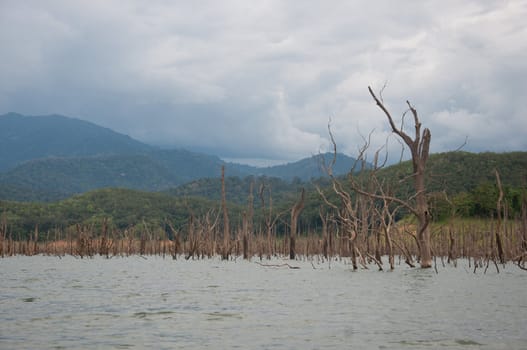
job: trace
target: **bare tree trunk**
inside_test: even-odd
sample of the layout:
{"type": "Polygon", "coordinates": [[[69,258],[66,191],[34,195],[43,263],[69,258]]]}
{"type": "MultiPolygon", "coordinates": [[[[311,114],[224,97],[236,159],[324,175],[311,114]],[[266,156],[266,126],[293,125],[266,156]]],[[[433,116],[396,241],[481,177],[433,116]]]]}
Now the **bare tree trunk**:
{"type": "Polygon", "coordinates": [[[381,254],[382,256],[381,249],[381,229],[380,227],[376,227],[375,232],[375,258],[377,261],[381,261],[381,254]]]}
{"type": "Polygon", "coordinates": [[[223,240],[222,259],[227,260],[229,256],[230,251],[229,247],[230,243],[230,234],[229,219],[228,210],[226,202],[225,176],[225,168],[226,167],[222,166],[221,171],[221,186],[222,196],[221,203],[223,215],[223,240]]]}
{"type": "Polygon", "coordinates": [[[302,187],[301,196],[298,202],[292,207],[291,212],[291,222],[290,243],[289,252],[291,260],[295,259],[296,253],[295,249],[297,229],[298,218],[300,214],[304,207],[305,193],[305,189],[302,187]]]}
{"type": "Polygon", "coordinates": [[[426,195],[425,178],[425,171],[426,165],[429,155],[429,150],[431,138],[430,130],[426,127],[421,134],[421,124],[416,110],[407,100],[407,104],[414,119],[415,135],[413,139],[401,128],[397,128],[391,115],[384,105],[382,101],[377,98],[371,87],[368,87],[370,93],[379,108],[383,111],[387,118],[393,132],[401,138],[411,151],[413,167],[413,174],[415,195],[415,206],[412,207],[405,202],[405,206],[410,209],[417,219],[418,224],[417,231],[417,237],[419,244],[421,263],[421,268],[428,268],[432,267],[432,260],[430,236],[430,217],[426,195]]]}
{"type": "Polygon", "coordinates": [[[263,216],[266,235],[266,239],[267,255],[269,259],[273,254],[272,232],[272,223],[271,225],[272,217],[272,197],[270,188],[269,190],[269,211],[266,210],[265,199],[265,195],[264,197],[266,186],[262,183],[259,190],[259,197],[260,197],[263,216]]]}
{"type": "Polygon", "coordinates": [[[424,180],[424,167],[422,170],[417,172],[415,176],[416,205],[418,224],[417,238],[419,242],[420,256],[420,264],[422,268],[428,268],[432,267],[431,243],[430,240],[430,215],[428,211],[428,206],[426,196],[424,180]]]}
{"type": "Polygon", "coordinates": [[[448,258],[447,262],[449,263],[454,260],[455,260],[454,254],[455,240],[453,233],[453,227],[450,227],[449,230],[449,243],[448,258]]]}
{"type": "Polygon", "coordinates": [[[349,248],[351,252],[352,266],[354,271],[358,269],[357,258],[355,243],[355,239],[353,239],[350,237],[348,241],[349,243],[349,248]]]}
{"type": "Polygon", "coordinates": [[[6,226],[5,214],[3,214],[2,217],[2,222],[0,225],[0,253],[1,257],[4,257],[4,243],[6,236],[7,231],[6,226]]]}
{"type": "Polygon", "coordinates": [[[522,197],[522,238],[523,236],[522,245],[522,249],[525,253],[527,250],[527,195],[524,190],[522,197]]]}
{"type": "Polygon", "coordinates": [[[499,192],[499,196],[497,202],[497,213],[498,221],[497,226],[495,232],[495,236],[496,246],[500,263],[504,264],[505,262],[503,246],[501,234],[502,225],[503,201],[503,196],[504,196],[500,177],[499,173],[497,169],[495,169],[495,174],[498,188],[499,192]]]}
{"type": "Polygon", "coordinates": [[[188,228],[188,235],[187,239],[189,243],[189,248],[187,256],[184,258],[187,260],[194,257],[194,255],[197,249],[197,245],[196,243],[197,239],[195,237],[194,215],[192,214],[191,214],[189,219],[188,228]]]}
{"type": "Polygon", "coordinates": [[[38,241],[39,233],[38,224],[36,224],[34,233],[33,240],[32,255],[35,255],[39,253],[38,248],[38,241]]]}
{"type": "Polygon", "coordinates": [[[243,243],[243,255],[244,259],[249,259],[249,236],[253,236],[253,227],[254,205],[254,199],[253,192],[254,182],[251,182],[249,191],[248,200],[248,211],[246,216],[244,222],[243,243]]]}
{"type": "Polygon", "coordinates": [[[394,260],[393,247],[391,235],[391,231],[389,228],[385,233],[386,236],[387,252],[389,259],[389,263],[391,271],[392,270],[394,270],[394,260]]]}
{"type": "Polygon", "coordinates": [[[321,209],[319,209],[319,214],[322,224],[322,237],[323,243],[322,241],[323,249],[323,255],[325,259],[328,259],[328,248],[329,244],[328,239],[328,222],[327,218],[328,217],[323,214],[321,209]]]}
{"type": "Polygon", "coordinates": [[[243,258],[247,260],[249,259],[248,250],[248,225],[249,227],[248,220],[248,214],[244,212],[242,215],[243,220],[242,225],[242,244],[243,258]]]}

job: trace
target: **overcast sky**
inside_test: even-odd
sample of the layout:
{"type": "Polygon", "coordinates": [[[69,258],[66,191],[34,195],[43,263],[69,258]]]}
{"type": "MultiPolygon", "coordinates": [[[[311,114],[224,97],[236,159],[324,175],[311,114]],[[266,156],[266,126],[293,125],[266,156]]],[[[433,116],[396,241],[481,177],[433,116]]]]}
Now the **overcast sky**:
{"type": "MultiPolygon", "coordinates": [[[[527,1],[444,0],[440,1],[296,1],[198,0],[190,1],[34,0],[0,0],[0,115],[11,111],[32,115],[60,114],[91,121],[151,144],[203,151],[225,158],[262,163],[294,160],[329,149],[327,127],[329,117],[339,150],[353,156],[363,142],[360,135],[372,134],[372,149],[384,144],[390,132],[384,116],[368,95],[368,84],[378,91],[387,83],[382,96],[391,112],[399,119],[406,109],[407,98],[417,109],[423,124],[432,130],[432,152],[454,150],[467,140],[466,151],[498,151],[527,150],[527,1]]],[[[392,145],[389,152],[399,154],[399,148],[392,145]]]]}

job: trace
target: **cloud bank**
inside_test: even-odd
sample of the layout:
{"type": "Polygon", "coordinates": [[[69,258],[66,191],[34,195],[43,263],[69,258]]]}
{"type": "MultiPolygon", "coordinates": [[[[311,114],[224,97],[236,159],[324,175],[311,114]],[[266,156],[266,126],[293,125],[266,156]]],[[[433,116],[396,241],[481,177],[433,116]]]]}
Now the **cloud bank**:
{"type": "Polygon", "coordinates": [[[76,2],[63,0],[5,1],[0,2],[0,77],[0,114],[11,111],[35,115],[57,113],[91,121],[127,134],[148,143],[203,151],[232,159],[292,160],[328,149],[327,125],[329,118],[340,151],[353,155],[372,129],[372,149],[384,144],[390,132],[383,114],[374,104],[366,89],[369,84],[377,91],[387,84],[382,96],[393,114],[400,117],[405,111],[407,98],[417,109],[424,125],[432,129],[432,152],[454,150],[468,138],[465,149],[471,151],[498,151],[527,150],[527,106],[524,99],[527,94],[527,1],[428,1],[396,3],[389,1],[245,1],[126,1],[100,0],[76,2]]]}

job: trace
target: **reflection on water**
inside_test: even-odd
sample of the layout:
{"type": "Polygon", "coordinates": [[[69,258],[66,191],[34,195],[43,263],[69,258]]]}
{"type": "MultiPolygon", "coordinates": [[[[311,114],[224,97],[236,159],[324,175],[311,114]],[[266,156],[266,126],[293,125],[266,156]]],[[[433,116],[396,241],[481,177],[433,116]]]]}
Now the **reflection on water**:
{"type": "Polygon", "coordinates": [[[511,264],[497,273],[491,270],[474,274],[459,261],[457,268],[439,268],[439,272],[398,266],[394,272],[380,272],[373,270],[352,271],[346,261],[332,261],[331,266],[304,261],[288,262],[301,269],[268,267],[245,261],[223,262],[219,260],[189,261],[150,257],[146,260],[140,257],[79,259],[36,256],[0,259],[0,349],[33,348],[112,348],[121,349],[154,347],[158,349],[199,348],[313,349],[317,348],[404,349],[436,348],[461,349],[527,349],[527,293],[527,274],[511,264]]]}

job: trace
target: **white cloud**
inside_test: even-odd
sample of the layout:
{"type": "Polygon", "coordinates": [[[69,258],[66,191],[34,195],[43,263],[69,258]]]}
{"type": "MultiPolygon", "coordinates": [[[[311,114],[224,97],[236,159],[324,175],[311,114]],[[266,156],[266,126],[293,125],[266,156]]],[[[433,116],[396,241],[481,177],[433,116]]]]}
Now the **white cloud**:
{"type": "Polygon", "coordinates": [[[330,116],[340,150],[353,154],[362,143],[360,133],[366,135],[374,129],[372,148],[382,145],[390,133],[384,115],[373,103],[367,91],[368,84],[378,90],[388,81],[383,97],[394,116],[402,116],[408,98],[419,111],[423,124],[432,129],[434,151],[454,149],[468,136],[470,149],[501,151],[527,148],[523,131],[527,130],[525,102],[527,73],[527,3],[523,1],[455,1],[407,3],[352,1],[317,1],[287,2],[272,0],[253,3],[242,1],[106,1],[73,2],[64,0],[4,1],[0,5],[0,45],[3,49],[0,64],[0,113],[11,111],[32,114],[61,113],[90,120],[152,143],[196,148],[230,158],[262,158],[290,160],[313,153],[327,145],[327,121],[330,116]]]}

